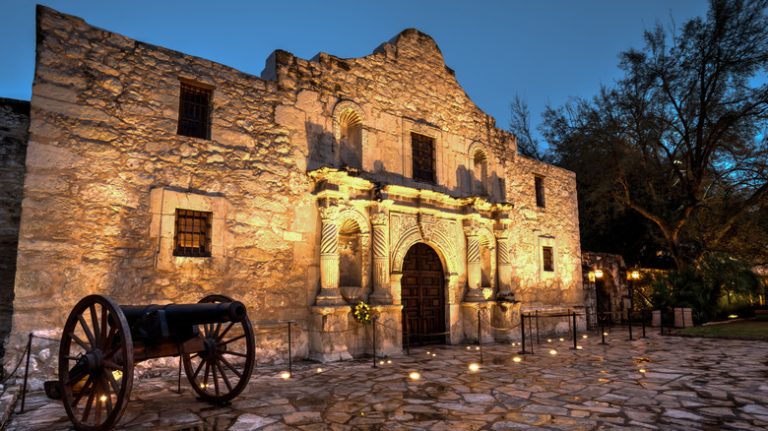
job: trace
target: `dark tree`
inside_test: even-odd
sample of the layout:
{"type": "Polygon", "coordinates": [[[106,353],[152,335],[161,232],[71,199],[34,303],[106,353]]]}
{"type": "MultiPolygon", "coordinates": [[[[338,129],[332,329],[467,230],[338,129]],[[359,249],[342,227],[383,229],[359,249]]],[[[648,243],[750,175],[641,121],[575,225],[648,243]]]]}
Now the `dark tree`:
{"type": "Polygon", "coordinates": [[[511,113],[509,130],[516,137],[518,149],[520,154],[540,160],[543,160],[543,155],[539,148],[539,144],[538,140],[534,138],[531,130],[530,113],[527,103],[516,94],[510,106],[511,113]]]}
{"type": "MultiPolygon", "coordinates": [[[[669,31],[659,27],[645,33],[645,45],[642,49],[623,52],[620,64],[625,76],[610,88],[605,88],[591,101],[580,100],[558,109],[547,109],[543,131],[559,163],[576,171],[581,183],[580,196],[597,204],[615,221],[617,214],[629,209],[643,219],[634,225],[642,231],[649,226],[679,268],[697,265],[707,252],[756,253],[748,256],[752,261],[763,259],[767,253],[765,222],[760,219],[768,203],[768,83],[765,78],[768,67],[768,0],[712,0],[707,18],[695,18],[685,23],[681,29],[669,31]],[[594,199],[595,193],[602,197],[602,202],[594,199]]],[[[583,218],[582,225],[594,222],[583,218]]]]}

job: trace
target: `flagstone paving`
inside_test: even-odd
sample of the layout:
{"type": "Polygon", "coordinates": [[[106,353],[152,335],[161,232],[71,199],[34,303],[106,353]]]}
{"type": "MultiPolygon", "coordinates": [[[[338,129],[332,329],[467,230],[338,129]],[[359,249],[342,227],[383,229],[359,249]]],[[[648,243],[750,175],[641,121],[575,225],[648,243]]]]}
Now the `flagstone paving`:
{"type": "MultiPolygon", "coordinates": [[[[413,349],[410,356],[396,357],[373,369],[370,360],[321,365],[304,362],[295,365],[292,379],[280,379],[281,367],[258,367],[246,391],[227,406],[213,406],[196,400],[188,386],[176,394],[176,370],[153,370],[154,377],[143,376],[134,383],[132,397],[117,429],[218,430],[500,430],[512,429],[569,430],[615,429],[705,430],[728,429],[763,430],[768,429],[768,342],[651,336],[647,339],[627,341],[625,333],[611,335],[608,346],[599,345],[599,336],[579,340],[582,350],[570,350],[568,341],[537,344],[534,355],[516,355],[518,348],[507,345],[484,345],[482,364],[477,372],[470,372],[468,364],[479,361],[480,352],[473,346],[444,346],[413,349]],[[407,376],[413,371],[420,373],[420,380],[412,380],[407,376]],[[514,362],[514,356],[522,357],[522,362],[514,362]]],[[[47,399],[40,392],[27,399],[27,413],[12,416],[7,431],[71,429],[61,403],[47,399]]]]}

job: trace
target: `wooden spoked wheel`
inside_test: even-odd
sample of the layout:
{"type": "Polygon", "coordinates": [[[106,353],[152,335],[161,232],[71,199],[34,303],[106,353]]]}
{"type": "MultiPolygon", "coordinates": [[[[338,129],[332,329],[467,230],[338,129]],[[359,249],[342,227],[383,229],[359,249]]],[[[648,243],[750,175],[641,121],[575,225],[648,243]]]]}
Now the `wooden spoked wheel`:
{"type": "MultiPolygon", "coordinates": [[[[226,403],[241,393],[249,382],[255,362],[255,342],[252,326],[246,315],[241,322],[229,322],[199,325],[200,333],[204,340],[205,350],[197,353],[183,353],[183,360],[185,373],[193,388],[202,400],[214,403],[226,403]]],[[[209,295],[198,302],[203,303],[215,303],[234,302],[231,298],[221,295],[209,295]]]]}
{"type": "Polygon", "coordinates": [[[130,330],[123,312],[113,299],[99,295],[89,295],[78,302],[71,312],[64,327],[59,352],[59,381],[62,393],[62,399],[66,412],[77,430],[98,431],[110,429],[119,419],[127,403],[132,386],[133,376],[133,348],[130,330]]]}

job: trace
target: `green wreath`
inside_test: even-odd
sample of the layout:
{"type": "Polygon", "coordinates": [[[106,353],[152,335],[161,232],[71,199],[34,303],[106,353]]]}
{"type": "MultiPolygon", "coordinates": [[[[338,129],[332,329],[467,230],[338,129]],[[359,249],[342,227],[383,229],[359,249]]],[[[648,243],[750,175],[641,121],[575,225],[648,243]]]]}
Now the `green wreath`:
{"type": "Polygon", "coordinates": [[[353,315],[356,321],[362,324],[371,324],[372,318],[371,309],[369,305],[361,301],[354,307],[353,311],[353,315]]]}

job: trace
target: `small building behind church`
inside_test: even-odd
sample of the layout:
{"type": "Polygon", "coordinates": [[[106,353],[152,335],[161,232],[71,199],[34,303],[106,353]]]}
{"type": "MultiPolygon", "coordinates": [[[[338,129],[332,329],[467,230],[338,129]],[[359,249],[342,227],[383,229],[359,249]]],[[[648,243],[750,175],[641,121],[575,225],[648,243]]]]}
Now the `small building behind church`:
{"type": "Polygon", "coordinates": [[[432,37],[408,28],[363,58],[340,58],[323,52],[308,61],[278,49],[268,59],[259,77],[210,61],[131,39],[45,7],[38,7],[36,66],[30,110],[13,299],[11,335],[4,342],[8,352],[20,352],[30,331],[57,337],[73,304],[85,295],[97,293],[114,297],[121,305],[195,301],[214,292],[244,301],[256,328],[259,361],[281,358],[288,340],[275,322],[294,321],[294,355],[328,362],[371,353],[371,328],[354,319],[352,308],[360,302],[370,303],[377,320],[379,354],[397,354],[406,343],[506,342],[519,338],[520,311],[578,309],[584,306],[575,177],[572,172],[518,155],[515,138],[475,105],[460,86],[432,37]]]}

